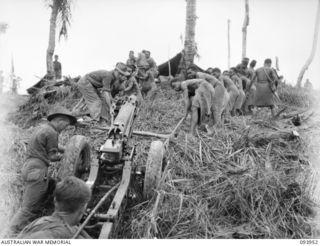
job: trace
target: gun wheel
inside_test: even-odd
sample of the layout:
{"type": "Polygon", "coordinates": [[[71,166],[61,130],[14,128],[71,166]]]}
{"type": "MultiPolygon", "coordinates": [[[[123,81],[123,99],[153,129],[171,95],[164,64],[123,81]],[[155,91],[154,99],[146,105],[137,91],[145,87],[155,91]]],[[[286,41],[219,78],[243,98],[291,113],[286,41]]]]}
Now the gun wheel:
{"type": "Polygon", "coordinates": [[[88,139],[85,137],[80,135],[76,135],[71,137],[69,141],[66,146],[65,151],[60,168],[58,172],[58,179],[62,179],[68,176],[75,176],[87,182],[89,176],[90,170],[90,147],[88,139]]]}
{"type": "Polygon", "coordinates": [[[162,141],[152,141],[148,155],[148,157],[146,167],[145,176],[144,181],[143,196],[146,199],[151,199],[158,185],[161,178],[163,160],[164,156],[164,146],[162,141]]]}

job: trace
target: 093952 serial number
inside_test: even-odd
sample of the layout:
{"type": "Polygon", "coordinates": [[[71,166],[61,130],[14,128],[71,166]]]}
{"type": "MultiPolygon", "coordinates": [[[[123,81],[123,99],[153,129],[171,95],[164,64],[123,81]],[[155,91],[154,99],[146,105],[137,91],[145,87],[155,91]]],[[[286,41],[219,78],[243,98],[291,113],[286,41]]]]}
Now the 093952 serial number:
{"type": "Polygon", "coordinates": [[[307,245],[317,245],[318,244],[318,240],[314,239],[311,239],[307,240],[300,240],[300,244],[307,245]]]}

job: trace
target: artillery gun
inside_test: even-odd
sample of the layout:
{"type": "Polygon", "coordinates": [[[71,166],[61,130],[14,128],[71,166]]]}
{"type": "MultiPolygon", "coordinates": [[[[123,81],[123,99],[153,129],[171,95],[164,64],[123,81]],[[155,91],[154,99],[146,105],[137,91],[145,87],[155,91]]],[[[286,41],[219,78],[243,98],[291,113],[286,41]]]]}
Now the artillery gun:
{"type": "MultiPolygon", "coordinates": [[[[106,132],[106,138],[104,142],[97,151],[97,158],[92,160],[90,152],[90,147],[89,140],[85,137],[81,135],[76,135],[71,138],[66,146],[66,150],[62,165],[58,172],[58,178],[62,179],[67,176],[73,175],[86,181],[87,185],[92,189],[93,197],[88,205],[88,210],[84,217],[84,221],[81,226],[75,237],[85,228],[90,235],[95,238],[108,238],[112,237],[112,233],[118,222],[128,194],[130,182],[138,176],[142,177],[143,183],[143,196],[147,199],[151,197],[160,180],[162,171],[165,148],[165,144],[161,141],[152,141],[149,152],[145,172],[137,172],[133,159],[135,152],[135,146],[131,140],[134,122],[138,112],[138,106],[137,97],[133,95],[123,100],[117,100],[113,105],[114,112],[111,127],[106,132]],[[115,193],[111,201],[111,195],[115,193]]],[[[169,141],[169,135],[162,135],[167,137],[167,141],[169,141]]]]}

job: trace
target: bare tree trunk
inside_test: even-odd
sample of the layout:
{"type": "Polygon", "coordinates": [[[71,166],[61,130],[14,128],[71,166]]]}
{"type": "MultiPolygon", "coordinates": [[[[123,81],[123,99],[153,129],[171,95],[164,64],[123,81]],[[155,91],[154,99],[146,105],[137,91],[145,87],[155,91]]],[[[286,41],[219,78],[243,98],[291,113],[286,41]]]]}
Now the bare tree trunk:
{"type": "Polygon", "coordinates": [[[185,77],[186,75],[186,71],[189,66],[193,64],[196,51],[195,35],[196,17],[197,19],[196,12],[196,0],[185,0],[187,1],[186,12],[186,27],[185,34],[184,51],[182,73],[185,77]]]}
{"type": "Polygon", "coordinates": [[[280,71],[279,64],[279,59],[276,55],[275,59],[276,63],[275,61],[276,70],[279,71],[280,71]]]}
{"type": "Polygon", "coordinates": [[[10,74],[11,78],[11,91],[13,94],[17,94],[18,85],[17,84],[17,79],[15,75],[14,63],[13,56],[14,55],[11,55],[11,76],[10,74]]]}
{"type": "Polygon", "coordinates": [[[313,40],[312,48],[311,53],[305,64],[302,68],[298,77],[297,82],[297,87],[301,87],[302,81],[304,74],[312,62],[315,55],[316,50],[317,46],[318,35],[319,31],[320,19],[320,0],[318,0],[318,6],[317,10],[315,26],[313,40]]]}
{"type": "Polygon", "coordinates": [[[245,0],[245,16],[242,29],[243,36],[242,41],[242,58],[246,57],[246,53],[247,37],[247,27],[249,24],[249,4],[248,0],[245,0]]]}
{"type": "Polygon", "coordinates": [[[49,78],[53,78],[54,73],[53,64],[53,56],[55,48],[56,30],[56,22],[58,13],[58,9],[57,0],[53,0],[50,22],[49,41],[46,58],[47,68],[47,76],[49,76],[49,78]]]}
{"type": "Polygon", "coordinates": [[[230,42],[230,20],[229,18],[227,22],[228,24],[228,29],[227,33],[228,43],[228,69],[230,69],[230,61],[231,57],[230,42]]]}

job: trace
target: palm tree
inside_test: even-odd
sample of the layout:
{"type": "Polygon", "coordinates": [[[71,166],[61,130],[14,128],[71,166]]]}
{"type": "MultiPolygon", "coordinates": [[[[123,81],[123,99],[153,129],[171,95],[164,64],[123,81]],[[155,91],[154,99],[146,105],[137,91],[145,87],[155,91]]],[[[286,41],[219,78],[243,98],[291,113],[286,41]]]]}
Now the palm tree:
{"type": "Polygon", "coordinates": [[[186,76],[186,71],[189,66],[194,63],[194,58],[197,52],[197,49],[195,41],[195,29],[197,16],[196,15],[196,0],[186,0],[187,4],[186,9],[186,24],[185,35],[183,60],[182,64],[181,73],[182,75],[186,76]]]}
{"type": "Polygon", "coordinates": [[[317,44],[319,30],[320,22],[320,0],[318,0],[318,6],[317,10],[315,26],[313,39],[313,43],[310,55],[305,64],[302,68],[298,77],[297,82],[297,87],[301,87],[302,81],[304,74],[312,62],[315,55],[317,44]]]}
{"type": "Polygon", "coordinates": [[[63,35],[66,39],[68,36],[68,26],[70,26],[71,12],[71,6],[72,0],[50,0],[49,2],[49,6],[51,9],[50,27],[49,36],[49,42],[48,46],[46,59],[47,67],[47,76],[51,78],[53,77],[53,56],[55,48],[56,34],[56,30],[57,22],[58,20],[59,28],[59,41],[63,35]]]}

